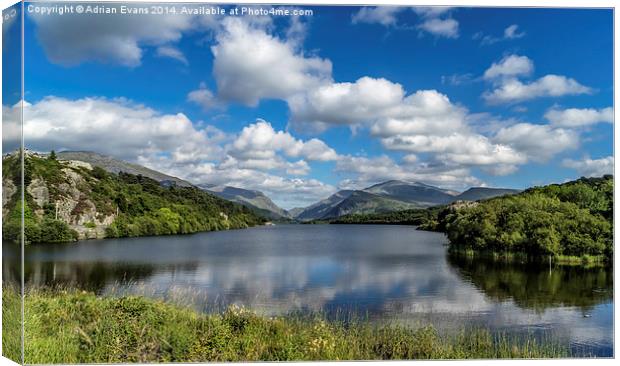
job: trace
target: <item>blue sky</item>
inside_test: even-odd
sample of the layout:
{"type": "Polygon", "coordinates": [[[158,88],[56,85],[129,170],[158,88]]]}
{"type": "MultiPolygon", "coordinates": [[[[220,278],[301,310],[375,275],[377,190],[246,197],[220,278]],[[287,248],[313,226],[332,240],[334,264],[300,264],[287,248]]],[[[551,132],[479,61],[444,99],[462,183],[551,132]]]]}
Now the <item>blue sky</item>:
{"type": "MultiPolygon", "coordinates": [[[[120,15],[66,14],[41,15],[26,11],[25,35],[26,98],[25,118],[26,145],[35,150],[92,150],[133,161],[199,183],[227,184],[263,191],[285,208],[307,205],[342,188],[360,188],[389,179],[419,181],[459,191],[477,185],[520,188],[613,171],[613,17],[612,10],[361,7],[311,7],[312,16],[277,17],[120,15]]],[[[8,117],[18,99],[3,99],[3,112],[8,117]]]]}

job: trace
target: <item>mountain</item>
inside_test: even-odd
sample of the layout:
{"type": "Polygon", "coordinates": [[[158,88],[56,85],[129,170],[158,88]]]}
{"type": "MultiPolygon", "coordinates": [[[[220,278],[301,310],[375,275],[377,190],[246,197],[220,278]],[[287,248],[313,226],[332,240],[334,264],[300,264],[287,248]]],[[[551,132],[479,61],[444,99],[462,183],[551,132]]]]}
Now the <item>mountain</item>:
{"type": "Polygon", "coordinates": [[[293,218],[302,221],[322,219],[330,219],[351,214],[377,214],[409,209],[430,207],[448,204],[460,200],[475,201],[519,192],[518,190],[477,187],[471,188],[462,193],[444,189],[418,182],[407,182],[396,180],[390,180],[385,182],[373,185],[362,190],[346,190],[340,191],[326,199],[316,203],[300,211],[296,210],[296,214],[289,212],[293,218]]]}
{"type": "Polygon", "coordinates": [[[322,218],[337,205],[350,196],[354,191],[352,190],[341,190],[327,198],[312,205],[304,209],[297,215],[293,217],[298,220],[305,221],[313,220],[322,218]]]}
{"type": "Polygon", "coordinates": [[[512,189],[491,188],[483,187],[473,187],[469,189],[458,195],[453,198],[453,201],[461,200],[466,201],[476,201],[481,200],[488,199],[500,196],[516,194],[521,192],[520,190],[512,189]]]}
{"type": "Polygon", "coordinates": [[[229,186],[215,186],[206,184],[202,184],[197,186],[221,198],[231,201],[239,203],[270,219],[278,220],[279,219],[286,219],[290,218],[289,213],[285,210],[276,205],[273,201],[260,191],[243,189],[229,186]]]}
{"type": "Polygon", "coordinates": [[[319,219],[327,219],[334,218],[353,213],[359,214],[374,213],[382,213],[403,210],[420,207],[420,206],[415,203],[396,200],[364,191],[353,191],[348,197],[332,207],[323,214],[319,219]]]}
{"type": "Polygon", "coordinates": [[[425,184],[417,182],[410,183],[396,180],[389,181],[374,185],[363,190],[363,191],[391,199],[414,204],[419,207],[428,207],[448,203],[454,199],[454,195],[449,191],[425,184]]]}
{"type": "Polygon", "coordinates": [[[56,153],[58,160],[86,162],[92,166],[96,166],[102,168],[110,173],[118,174],[120,172],[147,177],[157,181],[161,184],[166,186],[173,185],[184,187],[191,187],[192,184],[179,178],[171,176],[165,174],[139,165],[116,159],[112,157],[93,152],[81,151],[64,151],[56,153]]]}
{"type": "Polygon", "coordinates": [[[288,212],[289,216],[293,218],[295,218],[302,213],[305,209],[306,208],[300,207],[294,207],[296,208],[289,209],[288,212]]]}
{"type": "MultiPolygon", "coordinates": [[[[196,232],[243,228],[261,224],[265,220],[246,207],[220,198],[194,186],[180,186],[176,184],[172,187],[143,175],[128,174],[122,169],[118,174],[109,172],[99,165],[101,161],[100,155],[88,153],[79,156],[97,159],[94,167],[89,163],[79,160],[63,160],[28,152],[24,159],[24,224],[26,241],[30,243],[39,242],[47,243],[62,242],[93,238],[183,234],[196,232]]],[[[21,182],[21,162],[18,154],[8,154],[2,158],[3,240],[18,241],[21,235],[22,205],[18,188],[21,182]]],[[[148,173],[155,176],[173,178],[158,172],[140,169],[140,173],[148,173]]],[[[106,158],[105,163],[119,164],[106,158]]],[[[107,164],[108,169],[114,168],[107,164]]]]}

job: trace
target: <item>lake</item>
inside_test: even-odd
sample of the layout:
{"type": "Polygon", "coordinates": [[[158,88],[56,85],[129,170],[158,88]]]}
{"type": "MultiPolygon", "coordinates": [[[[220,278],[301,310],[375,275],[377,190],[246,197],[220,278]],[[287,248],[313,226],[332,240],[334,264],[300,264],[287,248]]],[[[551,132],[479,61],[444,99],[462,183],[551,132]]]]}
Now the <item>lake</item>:
{"type": "MultiPolygon", "coordinates": [[[[276,225],[240,230],[204,233],[194,235],[97,240],[58,245],[31,245],[26,247],[26,286],[63,285],[91,290],[103,295],[139,294],[191,306],[205,312],[219,311],[231,304],[246,306],[262,314],[273,315],[303,311],[322,312],[331,318],[367,317],[372,321],[415,326],[431,323],[444,332],[472,325],[481,325],[500,331],[544,337],[551,334],[570,343],[573,350],[583,355],[613,356],[613,273],[611,269],[499,263],[448,256],[444,234],[420,231],[410,226],[354,225],[276,225]]],[[[15,260],[18,246],[3,244],[4,278],[17,277],[10,269],[10,262],[15,260]]]]}

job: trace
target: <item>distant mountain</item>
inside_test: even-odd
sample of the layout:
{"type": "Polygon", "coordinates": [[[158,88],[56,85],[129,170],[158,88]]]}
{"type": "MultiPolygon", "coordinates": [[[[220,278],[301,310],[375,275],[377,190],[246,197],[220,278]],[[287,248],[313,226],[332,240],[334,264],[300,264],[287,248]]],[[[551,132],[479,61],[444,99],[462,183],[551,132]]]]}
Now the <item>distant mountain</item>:
{"type": "Polygon", "coordinates": [[[301,207],[294,207],[296,208],[289,209],[288,212],[290,216],[290,217],[295,218],[305,210],[305,208],[301,207]]]}
{"type": "Polygon", "coordinates": [[[351,190],[341,190],[327,198],[312,205],[304,209],[299,213],[293,217],[298,220],[305,221],[318,219],[322,218],[336,206],[351,195],[355,191],[351,190]]]}
{"type": "Polygon", "coordinates": [[[500,196],[516,194],[521,192],[520,190],[512,189],[491,188],[481,187],[473,187],[460,194],[452,199],[455,201],[459,200],[472,201],[476,201],[481,200],[488,199],[500,196]]]}
{"type": "Polygon", "coordinates": [[[302,221],[322,219],[330,219],[350,214],[363,214],[382,213],[417,208],[423,208],[447,204],[460,200],[475,201],[519,192],[519,190],[476,187],[461,193],[440,188],[418,182],[407,182],[396,180],[392,180],[377,184],[361,190],[346,190],[340,191],[326,199],[316,203],[302,210],[297,209],[293,212],[289,212],[293,218],[302,221]]]}
{"type": "Polygon", "coordinates": [[[111,173],[117,174],[122,171],[123,172],[135,175],[141,175],[157,181],[161,184],[165,186],[175,185],[185,187],[192,187],[192,184],[179,178],[167,175],[157,171],[139,165],[116,159],[112,157],[92,152],[82,151],[66,151],[57,153],[58,160],[69,160],[80,161],[88,163],[92,166],[97,166],[111,173]]]}
{"type": "Polygon", "coordinates": [[[349,196],[325,212],[319,219],[327,219],[334,218],[353,213],[361,214],[372,213],[383,213],[421,207],[415,203],[402,201],[381,196],[365,191],[353,191],[349,196]]]}
{"type": "Polygon", "coordinates": [[[410,183],[396,180],[389,181],[374,185],[363,190],[363,191],[395,200],[414,204],[419,207],[428,207],[436,205],[445,204],[451,202],[454,198],[454,194],[450,191],[444,190],[440,188],[417,182],[410,183]]]}
{"type": "Polygon", "coordinates": [[[224,199],[239,203],[249,208],[270,219],[285,219],[290,218],[289,213],[275,204],[272,200],[260,191],[252,190],[248,190],[240,188],[228,186],[215,186],[207,184],[197,185],[206,191],[224,199]]]}

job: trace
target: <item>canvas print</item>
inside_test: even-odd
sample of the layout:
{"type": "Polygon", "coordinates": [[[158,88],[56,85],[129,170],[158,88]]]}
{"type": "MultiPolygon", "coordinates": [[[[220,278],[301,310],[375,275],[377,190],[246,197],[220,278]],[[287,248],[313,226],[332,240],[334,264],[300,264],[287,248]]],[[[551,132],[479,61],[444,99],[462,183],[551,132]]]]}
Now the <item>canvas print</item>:
{"type": "Polygon", "coordinates": [[[284,5],[151,2],[58,2],[24,1],[2,11],[2,355],[19,363],[44,364],[362,360],[610,358],[614,356],[613,223],[613,26],[613,8],[597,8],[284,5]]]}

